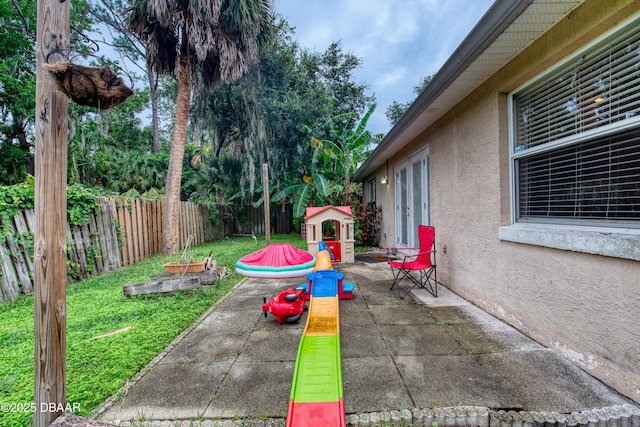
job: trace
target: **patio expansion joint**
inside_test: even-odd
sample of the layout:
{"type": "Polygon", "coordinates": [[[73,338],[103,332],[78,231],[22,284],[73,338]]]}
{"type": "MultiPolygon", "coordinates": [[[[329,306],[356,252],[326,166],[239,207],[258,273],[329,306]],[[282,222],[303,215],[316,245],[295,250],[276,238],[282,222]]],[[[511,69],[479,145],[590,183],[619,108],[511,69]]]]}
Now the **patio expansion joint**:
{"type": "MultiPolygon", "coordinates": [[[[220,381],[213,395],[217,395],[229,375],[230,371],[235,365],[247,344],[247,343],[251,336],[251,333],[245,335],[246,336],[242,343],[242,345],[237,349],[236,354],[232,362],[227,369],[224,374],[222,381],[220,381]]],[[[204,409],[204,414],[208,410],[214,402],[214,399],[211,399],[204,409]]],[[[256,317],[251,330],[255,330],[260,318],[261,317],[256,317]]],[[[246,278],[239,283],[233,290],[234,291],[242,284],[248,279],[246,278]]]]}
{"type": "Polygon", "coordinates": [[[397,374],[402,381],[403,386],[405,391],[411,400],[412,406],[415,406],[415,402],[408,385],[406,382],[405,378],[402,374],[397,362],[397,355],[395,355],[393,349],[378,325],[378,331],[386,348],[386,353],[389,354],[391,359],[393,363],[394,368],[397,374]]]}

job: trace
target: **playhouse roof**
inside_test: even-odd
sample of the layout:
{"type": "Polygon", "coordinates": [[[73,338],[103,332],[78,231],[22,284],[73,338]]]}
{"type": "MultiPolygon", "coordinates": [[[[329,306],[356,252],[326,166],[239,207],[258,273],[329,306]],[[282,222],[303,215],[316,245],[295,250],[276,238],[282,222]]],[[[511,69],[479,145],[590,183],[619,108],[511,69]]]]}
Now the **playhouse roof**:
{"type": "Polygon", "coordinates": [[[305,220],[306,220],[328,210],[334,210],[338,211],[342,214],[347,215],[351,217],[355,217],[351,212],[351,206],[334,206],[330,205],[322,207],[307,207],[306,210],[305,220]]]}

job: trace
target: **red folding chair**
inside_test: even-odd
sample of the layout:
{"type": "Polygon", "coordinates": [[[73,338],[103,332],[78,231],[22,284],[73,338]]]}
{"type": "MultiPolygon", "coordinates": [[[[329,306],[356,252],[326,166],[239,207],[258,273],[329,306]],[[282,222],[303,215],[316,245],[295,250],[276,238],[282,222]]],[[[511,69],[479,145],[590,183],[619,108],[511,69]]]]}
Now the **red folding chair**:
{"type": "Polygon", "coordinates": [[[416,253],[403,255],[402,260],[393,260],[389,256],[389,263],[394,277],[394,281],[390,289],[393,290],[403,278],[407,277],[412,280],[413,284],[407,291],[403,293],[398,289],[399,298],[403,298],[416,287],[424,289],[435,297],[437,297],[437,282],[435,256],[436,252],[435,247],[435,229],[431,226],[420,225],[418,228],[418,235],[420,244],[420,248],[404,248],[403,250],[416,253]]]}

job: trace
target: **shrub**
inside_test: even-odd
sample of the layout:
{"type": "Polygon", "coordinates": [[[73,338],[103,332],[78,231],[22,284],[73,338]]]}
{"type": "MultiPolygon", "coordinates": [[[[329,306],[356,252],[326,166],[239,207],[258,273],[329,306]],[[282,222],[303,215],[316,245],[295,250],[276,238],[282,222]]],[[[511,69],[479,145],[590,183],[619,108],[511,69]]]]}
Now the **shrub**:
{"type": "Polygon", "coordinates": [[[382,209],[373,202],[368,203],[360,203],[357,208],[355,239],[356,239],[361,246],[376,246],[379,241],[379,237],[382,221],[382,209]]]}

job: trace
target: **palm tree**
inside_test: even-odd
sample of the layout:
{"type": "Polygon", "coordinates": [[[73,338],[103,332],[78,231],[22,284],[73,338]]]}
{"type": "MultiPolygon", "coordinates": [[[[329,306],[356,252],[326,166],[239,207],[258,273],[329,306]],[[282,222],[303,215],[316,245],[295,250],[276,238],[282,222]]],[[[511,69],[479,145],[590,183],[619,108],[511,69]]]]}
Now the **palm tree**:
{"type": "Polygon", "coordinates": [[[146,42],[148,62],[158,74],[176,74],[178,83],[173,139],[165,188],[166,204],[163,228],[163,254],[168,255],[175,253],[179,245],[178,222],[182,168],[189,115],[190,95],[193,77],[201,76],[204,87],[212,91],[220,82],[236,80],[258,59],[260,50],[271,39],[273,18],[271,0],[135,0],[128,12],[128,26],[131,31],[146,42]]]}

